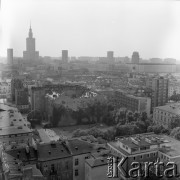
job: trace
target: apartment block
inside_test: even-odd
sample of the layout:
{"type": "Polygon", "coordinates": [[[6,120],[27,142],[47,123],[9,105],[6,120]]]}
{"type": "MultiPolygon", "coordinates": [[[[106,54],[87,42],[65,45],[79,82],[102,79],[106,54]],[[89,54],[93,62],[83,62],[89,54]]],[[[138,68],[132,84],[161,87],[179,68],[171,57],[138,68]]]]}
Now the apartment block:
{"type": "Polygon", "coordinates": [[[116,91],[115,93],[116,105],[120,107],[124,107],[134,112],[136,111],[139,112],[146,112],[148,116],[150,115],[151,99],[148,97],[141,97],[127,94],[126,92],[120,91],[116,91]]]}
{"type": "MultiPolygon", "coordinates": [[[[121,159],[122,157],[127,159],[126,160],[122,166],[125,172],[125,176],[123,173],[119,173],[119,176],[123,179],[128,180],[126,179],[130,178],[128,171],[133,168],[132,163],[133,162],[138,162],[143,164],[145,162],[156,162],[159,157],[161,161],[165,162],[169,162],[171,161],[176,163],[178,167],[177,171],[180,172],[180,166],[178,166],[180,163],[180,142],[177,140],[166,135],[159,135],[152,133],[145,133],[143,134],[139,134],[131,136],[117,137],[115,141],[107,143],[110,149],[110,150],[114,157],[118,157],[121,159]]],[[[164,168],[168,168],[166,167],[165,166],[162,170],[166,170],[164,168]]],[[[154,170],[153,168],[152,166],[152,170],[154,170]]]]}
{"type": "Polygon", "coordinates": [[[180,103],[172,103],[174,104],[170,104],[163,106],[155,107],[153,111],[153,120],[156,124],[164,126],[165,128],[169,128],[173,117],[178,116],[180,115],[180,103]]]}
{"type": "Polygon", "coordinates": [[[147,81],[146,86],[152,89],[151,106],[151,111],[152,111],[154,107],[161,106],[165,105],[168,101],[168,92],[169,80],[163,77],[156,77],[154,78],[148,78],[147,81]]]}

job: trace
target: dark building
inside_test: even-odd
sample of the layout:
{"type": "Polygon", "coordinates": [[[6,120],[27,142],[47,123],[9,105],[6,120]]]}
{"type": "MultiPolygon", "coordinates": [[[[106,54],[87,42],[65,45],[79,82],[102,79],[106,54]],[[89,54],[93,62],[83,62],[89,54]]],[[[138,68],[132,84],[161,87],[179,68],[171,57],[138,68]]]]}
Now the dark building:
{"type": "Polygon", "coordinates": [[[114,52],[112,51],[107,51],[107,61],[110,63],[114,63],[115,59],[114,56],[114,52]]]}
{"type": "Polygon", "coordinates": [[[11,80],[11,101],[14,102],[15,102],[15,89],[19,89],[23,88],[23,84],[22,79],[16,78],[15,78],[11,80]]]}
{"type": "Polygon", "coordinates": [[[68,63],[68,50],[62,50],[62,62],[64,63],[68,63]]]}
{"type": "Polygon", "coordinates": [[[167,78],[161,77],[157,77],[155,78],[149,78],[146,83],[147,87],[148,87],[152,89],[151,105],[151,109],[152,111],[154,107],[161,106],[165,105],[168,101],[168,90],[169,80],[167,78]]]}
{"type": "Polygon", "coordinates": [[[38,160],[39,168],[46,179],[55,179],[68,180],[72,180],[73,178],[73,160],[70,152],[66,145],[62,142],[57,142],[53,143],[54,142],[51,143],[38,145],[37,148],[37,149],[39,153],[38,160]]]}
{"type": "Polygon", "coordinates": [[[28,112],[29,108],[28,95],[28,89],[26,88],[22,88],[18,89],[15,89],[15,103],[18,109],[22,112],[28,112]]]}
{"type": "Polygon", "coordinates": [[[13,65],[13,49],[7,49],[7,64],[12,65],[13,65]]]}
{"type": "Polygon", "coordinates": [[[139,64],[139,53],[137,52],[133,52],[132,56],[131,63],[138,64],[139,64]]]}

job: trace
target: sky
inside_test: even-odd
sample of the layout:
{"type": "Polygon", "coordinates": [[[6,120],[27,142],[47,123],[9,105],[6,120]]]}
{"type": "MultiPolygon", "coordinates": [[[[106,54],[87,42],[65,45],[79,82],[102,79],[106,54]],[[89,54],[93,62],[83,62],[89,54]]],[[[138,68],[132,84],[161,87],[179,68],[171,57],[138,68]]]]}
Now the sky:
{"type": "Polygon", "coordinates": [[[25,46],[30,24],[31,23],[33,34],[36,39],[36,49],[40,54],[42,56],[48,56],[57,57],[61,56],[61,50],[65,49],[69,50],[69,56],[106,56],[107,51],[111,50],[114,51],[114,56],[131,56],[134,51],[138,51],[141,58],[146,59],[157,57],[160,58],[174,58],[180,60],[180,2],[176,1],[154,0],[1,0],[0,21],[0,56],[6,56],[7,48],[13,48],[14,52],[14,56],[18,56],[22,57],[25,46]]]}

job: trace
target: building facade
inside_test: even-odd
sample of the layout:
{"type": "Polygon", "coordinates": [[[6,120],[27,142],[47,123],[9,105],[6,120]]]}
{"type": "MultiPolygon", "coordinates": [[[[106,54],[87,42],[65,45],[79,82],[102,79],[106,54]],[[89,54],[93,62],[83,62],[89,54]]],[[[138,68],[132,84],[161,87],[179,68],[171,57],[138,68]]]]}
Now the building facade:
{"type": "Polygon", "coordinates": [[[147,82],[146,80],[146,85],[147,87],[152,89],[151,105],[151,109],[152,111],[154,107],[161,106],[165,105],[168,101],[168,94],[169,80],[167,78],[161,77],[158,77],[154,78],[148,78],[147,82]]]}
{"type": "Polygon", "coordinates": [[[137,52],[133,52],[131,60],[131,63],[135,64],[139,64],[139,58],[140,60],[139,56],[139,53],[137,52]]]}
{"type": "Polygon", "coordinates": [[[33,35],[32,30],[30,25],[29,34],[28,38],[26,38],[26,51],[23,52],[23,58],[26,62],[30,62],[37,61],[39,58],[39,53],[40,52],[36,51],[35,44],[35,38],[33,38],[33,35]]]}
{"type": "Polygon", "coordinates": [[[134,112],[136,111],[139,112],[146,112],[148,117],[150,115],[151,99],[147,97],[140,97],[132,95],[130,95],[124,92],[120,91],[115,91],[115,97],[116,105],[119,107],[124,107],[134,112]]]}
{"type": "Polygon", "coordinates": [[[170,128],[170,125],[173,117],[180,116],[180,104],[178,103],[173,103],[175,104],[171,104],[163,106],[155,107],[153,111],[153,120],[156,124],[164,126],[166,128],[170,128]]]}
{"type": "MultiPolygon", "coordinates": [[[[180,158],[180,153],[179,149],[180,145],[179,141],[166,135],[159,135],[152,133],[146,133],[142,134],[139,134],[131,136],[127,136],[116,138],[116,141],[107,143],[110,149],[110,150],[113,155],[113,157],[125,158],[125,160],[122,166],[124,170],[124,174],[119,171],[119,177],[125,180],[133,178],[130,175],[129,171],[133,168],[132,163],[133,162],[138,162],[142,164],[141,168],[142,172],[145,168],[145,162],[157,162],[158,157],[159,158],[161,163],[162,162],[175,162],[177,165],[177,171],[179,174],[180,170],[179,166],[180,162],[179,160],[180,158]]],[[[159,173],[163,175],[164,170],[169,167],[167,167],[166,164],[163,168],[159,169],[159,173]]],[[[155,175],[155,165],[153,165],[150,169],[155,175]]],[[[137,171],[134,172],[137,174],[137,171]]]]}
{"type": "Polygon", "coordinates": [[[7,49],[7,64],[12,65],[13,65],[13,49],[7,49]]]}
{"type": "Polygon", "coordinates": [[[26,88],[19,88],[21,89],[16,89],[15,92],[15,103],[18,109],[22,112],[28,112],[29,110],[29,102],[28,89],[26,88]]]}
{"type": "Polygon", "coordinates": [[[68,50],[62,50],[62,62],[64,63],[68,63],[68,50]]]}

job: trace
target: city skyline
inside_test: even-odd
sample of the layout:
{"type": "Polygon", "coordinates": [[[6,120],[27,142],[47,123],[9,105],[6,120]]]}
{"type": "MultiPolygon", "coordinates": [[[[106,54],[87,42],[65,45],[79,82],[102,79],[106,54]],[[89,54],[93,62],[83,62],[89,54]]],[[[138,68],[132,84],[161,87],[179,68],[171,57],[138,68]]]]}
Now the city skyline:
{"type": "Polygon", "coordinates": [[[135,2],[129,1],[100,1],[75,1],[67,0],[55,1],[44,0],[46,1],[39,0],[35,2],[28,0],[18,0],[15,2],[8,0],[4,1],[2,0],[1,9],[1,33],[0,56],[6,56],[7,48],[13,48],[14,52],[14,56],[23,56],[23,51],[25,48],[25,39],[28,34],[28,30],[31,22],[34,36],[36,39],[37,50],[40,52],[40,56],[48,56],[57,57],[61,56],[61,50],[66,49],[69,51],[70,56],[106,56],[106,51],[114,51],[114,57],[132,56],[133,51],[138,51],[140,55],[140,58],[147,59],[155,57],[162,58],[174,58],[180,61],[180,54],[177,47],[179,43],[180,37],[177,32],[180,30],[180,24],[177,19],[180,12],[177,6],[179,2],[161,1],[156,2],[152,1],[146,1],[144,2],[136,0],[135,2]],[[39,9],[40,5],[43,7],[44,11],[39,9]]]}

